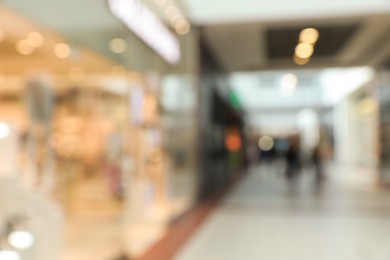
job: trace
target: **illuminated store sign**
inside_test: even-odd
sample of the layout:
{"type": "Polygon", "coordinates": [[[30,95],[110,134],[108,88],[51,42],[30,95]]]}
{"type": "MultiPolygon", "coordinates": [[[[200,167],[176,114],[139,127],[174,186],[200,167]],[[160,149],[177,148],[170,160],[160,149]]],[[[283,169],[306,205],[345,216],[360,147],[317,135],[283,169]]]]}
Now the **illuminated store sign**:
{"type": "Polygon", "coordinates": [[[122,21],[125,25],[168,62],[172,64],[179,62],[180,58],[180,46],[178,41],[174,35],[169,30],[154,14],[149,8],[138,0],[108,0],[108,4],[112,14],[122,21]]]}

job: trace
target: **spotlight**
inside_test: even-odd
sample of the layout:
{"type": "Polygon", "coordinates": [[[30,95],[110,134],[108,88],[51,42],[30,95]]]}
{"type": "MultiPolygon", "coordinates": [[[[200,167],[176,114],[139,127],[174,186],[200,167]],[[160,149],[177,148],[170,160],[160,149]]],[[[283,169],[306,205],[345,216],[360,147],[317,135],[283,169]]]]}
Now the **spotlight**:
{"type": "Polygon", "coordinates": [[[1,123],[0,121],[0,139],[3,139],[9,136],[11,132],[11,129],[9,125],[4,123],[1,123]]]}
{"type": "Polygon", "coordinates": [[[4,250],[0,251],[0,260],[20,260],[21,258],[19,254],[15,251],[11,250],[4,250]]]}
{"type": "MultiPolygon", "coordinates": [[[[14,231],[9,234],[8,239],[9,244],[13,247],[20,250],[24,250],[30,248],[33,244],[35,239],[33,235],[29,232],[25,231],[14,231]]],[[[1,257],[0,260],[2,260],[1,257]]]]}

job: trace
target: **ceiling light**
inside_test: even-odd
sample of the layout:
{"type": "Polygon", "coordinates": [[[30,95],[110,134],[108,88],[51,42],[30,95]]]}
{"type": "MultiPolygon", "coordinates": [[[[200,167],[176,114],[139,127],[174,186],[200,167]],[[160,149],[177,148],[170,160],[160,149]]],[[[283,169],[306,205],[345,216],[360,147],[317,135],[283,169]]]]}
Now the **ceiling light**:
{"type": "Polygon", "coordinates": [[[281,86],[285,88],[291,88],[289,89],[296,88],[296,87],[298,83],[298,79],[296,75],[291,73],[287,73],[289,74],[285,74],[281,79],[281,86]]]}
{"type": "Polygon", "coordinates": [[[70,46],[65,43],[59,43],[55,46],[54,51],[55,53],[58,58],[65,59],[69,57],[71,53],[71,49],[70,46]]]}
{"type": "Polygon", "coordinates": [[[11,129],[9,125],[4,123],[1,123],[0,121],[0,139],[3,139],[9,136],[11,132],[11,129]]]}
{"type": "Polygon", "coordinates": [[[177,21],[175,24],[175,28],[177,33],[181,35],[186,35],[190,30],[190,24],[185,20],[184,19],[177,21]]]}
{"type": "Polygon", "coordinates": [[[7,250],[1,250],[0,253],[0,260],[20,260],[21,258],[19,254],[15,251],[7,250]]]}
{"type": "Polygon", "coordinates": [[[30,248],[33,244],[35,239],[34,238],[33,234],[29,233],[31,232],[23,231],[14,231],[9,235],[8,239],[8,243],[9,241],[10,245],[17,249],[24,250],[30,248]]]}
{"type": "Polygon", "coordinates": [[[310,60],[310,58],[303,59],[298,57],[295,55],[294,56],[294,62],[298,65],[303,65],[307,64],[310,60]]]}
{"type": "Polygon", "coordinates": [[[290,73],[285,75],[281,78],[280,92],[282,96],[290,96],[294,95],[296,88],[296,87],[298,83],[298,79],[296,75],[290,73]]]}
{"type": "Polygon", "coordinates": [[[16,49],[20,54],[25,55],[30,55],[34,52],[34,48],[31,46],[27,40],[23,39],[24,40],[19,40],[16,44],[16,49]]]}
{"type": "Polygon", "coordinates": [[[317,41],[319,37],[319,33],[317,29],[313,28],[307,28],[303,30],[302,30],[300,34],[300,42],[305,43],[311,44],[315,44],[317,41]]]}
{"type": "Polygon", "coordinates": [[[259,139],[258,144],[259,148],[263,151],[270,151],[274,146],[274,141],[272,137],[268,136],[264,136],[259,139]]]}
{"type": "Polygon", "coordinates": [[[150,47],[155,51],[166,61],[171,64],[175,64],[179,62],[181,57],[180,54],[180,44],[178,40],[167,27],[160,20],[149,7],[144,4],[142,0],[108,0],[108,5],[112,14],[118,19],[130,30],[134,33],[150,47]]]}
{"type": "Polygon", "coordinates": [[[41,47],[43,45],[44,39],[42,35],[40,33],[36,32],[30,32],[27,37],[27,39],[30,45],[35,48],[41,47]]]}
{"type": "Polygon", "coordinates": [[[109,44],[110,49],[113,53],[120,54],[125,52],[127,48],[127,44],[125,40],[120,38],[114,38],[116,39],[112,39],[109,44]]]}
{"type": "Polygon", "coordinates": [[[305,59],[306,59],[312,56],[314,51],[314,47],[310,44],[306,43],[300,43],[296,46],[295,50],[295,54],[298,58],[305,59]]]}

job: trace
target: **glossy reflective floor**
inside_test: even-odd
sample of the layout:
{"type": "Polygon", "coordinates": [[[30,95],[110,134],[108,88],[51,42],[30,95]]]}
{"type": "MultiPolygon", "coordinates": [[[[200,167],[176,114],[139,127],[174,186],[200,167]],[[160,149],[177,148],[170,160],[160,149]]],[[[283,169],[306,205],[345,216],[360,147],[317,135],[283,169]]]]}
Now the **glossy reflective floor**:
{"type": "Polygon", "coordinates": [[[375,172],[363,168],[348,166],[327,166],[327,178],[321,190],[316,189],[313,183],[312,172],[308,170],[302,174],[301,180],[292,186],[285,181],[282,168],[279,164],[271,166],[264,166],[253,168],[244,179],[181,250],[176,256],[176,260],[280,260],[390,260],[390,192],[379,188],[376,184],[375,172]]]}

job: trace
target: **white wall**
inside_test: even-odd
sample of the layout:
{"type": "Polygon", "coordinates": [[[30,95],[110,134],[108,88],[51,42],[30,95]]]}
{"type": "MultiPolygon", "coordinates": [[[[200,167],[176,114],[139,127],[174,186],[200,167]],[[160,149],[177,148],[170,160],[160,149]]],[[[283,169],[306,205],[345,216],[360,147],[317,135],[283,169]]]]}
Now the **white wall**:
{"type": "Polygon", "coordinates": [[[335,161],[342,163],[351,163],[371,167],[376,167],[379,161],[378,154],[379,137],[378,124],[378,111],[374,110],[370,113],[366,114],[362,113],[361,101],[356,100],[350,96],[335,106],[334,111],[335,156],[335,161]]]}

